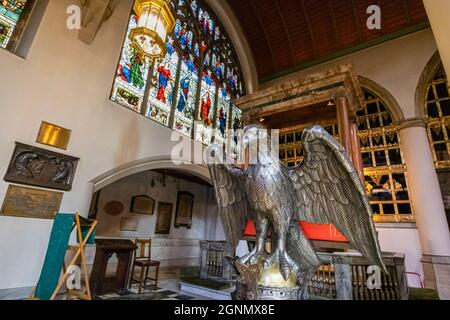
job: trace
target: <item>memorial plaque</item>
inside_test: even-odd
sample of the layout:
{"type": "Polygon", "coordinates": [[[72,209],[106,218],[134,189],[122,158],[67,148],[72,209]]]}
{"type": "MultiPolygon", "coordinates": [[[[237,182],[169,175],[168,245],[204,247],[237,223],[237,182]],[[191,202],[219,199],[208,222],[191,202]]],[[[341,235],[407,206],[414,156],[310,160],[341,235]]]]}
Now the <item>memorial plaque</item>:
{"type": "Polygon", "coordinates": [[[154,214],[155,200],[147,196],[143,195],[141,196],[137,196],[132,198],[131,210],[129,210],[133,213],[152,215],[154,214]]]}
{"type": "Polygon", "coordinates": [[[8,182],[22,184],[52,189],[67,191],[71,190],[76,169],[79,159],[65,155],[50,151],[19,143],[16,143],[16,147],[13,154],[8,170],[4,178],[8,182]]]}
{"type": "Polygon", "coordinates": [[[170,203],[159,202],[158,205],[158,213],[155,231],[155,234],[170,234],[170,232],[172,216],[173,205],[170,203]]]}
{"type": "Polygon", "coordinates": [[[107,203],[104,208],[105,213],[112,216],[118,216],[122,214],[125,208],[123,204],[119,201],[111,201],[107,203]]]}
{"type": "Polygon", "coordinates": [[[192,227],[193,208],[194,204],[194,195],[188,192],[179,192],[178,195],[176,214],[175,223],[175,228],[185,227],[190,230],[192,227]]]}
{"type": "Polygon", "coordinates": [[[120,231],[137,232],[139,227],[139,223],[141,221],[138,219],[124,217],[124,218],[121,219],[120,231]]]}
{"type": "Polygon", "coordinates": [[[36,142],[42,144],[54,147],[59,149],[66,150],[68,146],[70,139],[72,131],[50,123],[43,121],[40,128],[36,142]]]}
{"type": "Polygon", "coordinates": [[[59,211],[64,193],[37,189],[33,188],[10,185],[5,197],[0,214],[5,216],[29,218],[40,219],[54,219],[55,214],[59,211]]]}

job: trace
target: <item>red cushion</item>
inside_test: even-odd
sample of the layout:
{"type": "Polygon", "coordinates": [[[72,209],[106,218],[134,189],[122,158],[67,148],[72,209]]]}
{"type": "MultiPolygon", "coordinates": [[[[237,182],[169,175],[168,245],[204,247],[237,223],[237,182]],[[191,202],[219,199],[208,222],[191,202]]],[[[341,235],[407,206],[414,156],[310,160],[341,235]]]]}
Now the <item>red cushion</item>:
{"type": "MultiPolygon", "coordinates": [[[[334,225],[323,225],[313,224],[302,221],[300,221],[299,224],[307,237],[311,240],[316,241],[326,241],[344,243],[348,243],[348,239],[339,232],[334,225]]],[[[253,220],[249,220],[243,233],[243,237],[256,237],[256,232],[255,226],[253,220]]]]}

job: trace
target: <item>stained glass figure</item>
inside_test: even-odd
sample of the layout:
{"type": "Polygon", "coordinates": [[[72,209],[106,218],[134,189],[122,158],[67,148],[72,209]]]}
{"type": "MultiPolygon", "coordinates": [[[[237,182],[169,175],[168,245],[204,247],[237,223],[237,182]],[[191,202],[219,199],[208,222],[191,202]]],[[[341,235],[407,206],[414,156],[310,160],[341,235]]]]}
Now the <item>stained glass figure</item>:
{"type": "Polygon", "coordinates": [[[190,136],[192,132],[194,114],[195,110],[198,81],[198,68],[195,64],[192,54],[189,58],[185,58],[182,63],[179,86],[179,91],[175,114],[175,118],[174,129],[180,132],[190,136]]]}
{"type": "Polygon", "coordinates": [[[242,111],[237,107],[233,103],[232,108],[231,128],[233,131],[233,137],[231,137],[231,150],[232,154],[238,155],[241,152],[240,145],[237,134],[238,131],[243,129],[242,116],[242,111]]]}
{"type": "Polygon", "coordinates": [[[227,132],[229,119],[228,116],[230,110],[231,102],[231,97],[227,91],[226,84],[223,84],[219,90],[218,99],[218,106],[216,114],[216,125],[215,140],[220,144],[227,144],[227,132]]]}
{"type": "MultiPolygon", "coordinates": [[[[178,51],[174,46],[173,50],[168,50],[164,58],[158,65],[155,65],[155,71],[149,96],[148,107],[148,111],[146,116],[164,125],[169,125],[169,122],[174,98],[175,80],[179,58],[178,51]]],[[[166,46],[171,46],[170,43],[174,40],[170,37],[166,46]]]]}
{"type": "Polygon", "coordinates": [[[198,17],[200,26],[203,33],[204,34],[208,34],[212,35],[214,33],[215,29],[215,25],[214,21],[210,17],[210,16],[207,11],[206,11],[202,8],[201,7],[198,11],[198,17]]]}
{"type": "Polygon", "coordinates": [[[113,91],[111,99],[137,112],[141,112],[142,105],[150,64],[150,60],[140,55],[137,50],[133,48],[131,40],[129,38],[130,31],[137,27],[138,17],[133,13],[130,18],[123,51],[120,60],[113,89],[113,91]]]}
{"type": "Polygon", "coordinates": [[[216,83],[212,77],[211,73],[212,72],[208,71],[203,73],[201,88],[201,95],[199,113],[197,118],[198,122],[197,127],[196,140],[205,144],[209,144],[212,141],[215,109],[216,93],[216,83]]]}

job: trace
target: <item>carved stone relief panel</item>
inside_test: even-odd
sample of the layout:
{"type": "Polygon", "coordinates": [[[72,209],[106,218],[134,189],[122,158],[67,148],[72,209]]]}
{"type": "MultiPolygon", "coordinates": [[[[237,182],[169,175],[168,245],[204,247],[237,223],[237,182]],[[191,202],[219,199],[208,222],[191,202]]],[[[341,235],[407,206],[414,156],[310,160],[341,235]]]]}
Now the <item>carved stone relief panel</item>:
{"type": "Polygon", "coordinates": [[[17,143],[6,174],[3,180],[10,182],[40,187],[59,190],[68,191],[72,190],[72,184],[79,159],[54,152],[19,143],[17,143]]]}

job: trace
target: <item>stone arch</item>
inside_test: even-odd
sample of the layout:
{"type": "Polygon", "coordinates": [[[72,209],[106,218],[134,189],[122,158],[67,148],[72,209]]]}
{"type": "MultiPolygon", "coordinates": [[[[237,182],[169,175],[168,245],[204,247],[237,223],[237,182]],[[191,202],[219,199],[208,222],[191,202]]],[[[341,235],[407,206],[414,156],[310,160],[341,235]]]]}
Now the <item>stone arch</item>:
{"type": "Polygon", "coordinates": [[[386,103],[386,107],[391,113],[393,119],[395,123],[399,123],[405,120],[404,114],[400,106],[396,100],[389,91],[388,91],[383,87],[375,82],[369,79],[359,75],[359,80],[362,87],[366,90],[379,98],[386,103]]]}
{"type": "Polygon", "coordinates": [[[415,94],[415,113],[419,119],[426,119],[426,114],[425,110],[428,85],[430,84],[439,68],[443,65],[441,59],[439,52],[437,50],[428,62],[423,71],[419,80],[418,86],[417,86],[415,94]]]}
{"type": "Polygon", "coordinates": [[[108,171],[89,182],[93,185],[93,191],[96,192],[111,184],[129,176],[135,174],[151,170],[164,169],[174,169],[188,173],[200,178],[206,182],[212,183],[208,168],[203,165],[186,164],[178,165],[173,162],[170,158],[162,157],[153,157],[131,162],[108,171]]]}

